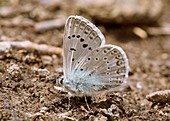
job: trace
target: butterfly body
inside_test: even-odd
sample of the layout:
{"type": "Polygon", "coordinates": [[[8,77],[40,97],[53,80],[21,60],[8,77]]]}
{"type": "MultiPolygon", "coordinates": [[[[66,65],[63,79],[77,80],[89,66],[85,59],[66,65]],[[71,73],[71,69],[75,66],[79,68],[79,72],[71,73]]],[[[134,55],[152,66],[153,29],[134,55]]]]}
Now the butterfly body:
{"type": "Polygon", "coordinates": [[[65,26],[64,43],[63,41],[64,54],[63,56],[64,74],[62,86],[68,91],[70,95],[78,96],[83,95],[94,95],[101,92],[105,92],[114,90],[117,87],[126,82],[128,75],[128,70],[129,70],[127,57],[124,51],[119,47],[115,45],[105,45],[105,39],[103,35],[98,28],[86,19],[80,16],[70,16],[67,21],[65,26]]]}

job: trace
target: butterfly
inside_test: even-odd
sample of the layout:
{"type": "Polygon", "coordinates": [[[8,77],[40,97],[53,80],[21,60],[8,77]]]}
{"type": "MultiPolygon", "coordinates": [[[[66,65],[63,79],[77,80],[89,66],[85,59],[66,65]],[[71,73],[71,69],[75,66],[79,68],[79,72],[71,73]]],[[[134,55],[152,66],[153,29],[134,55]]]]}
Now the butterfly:
{"type": "Polygon", "coordinates": [[[103,35],[99,29],[93,24],[88,20],[81,16],[69,16],[66,22],[65,27],[64,37],[63,44],[63,70],[64,74],[63,78],[59,82],[64,88],[64,89],[68,91],[70,96],[82,96],[80,95],[89,96],[96,95],[103,92],[108,92],[113,91],[120,87],[123,84],[127,82],[129,68],[128,61],[127,57],[123,49],[115,45],[105,44],[105,39],[103,35]]]}

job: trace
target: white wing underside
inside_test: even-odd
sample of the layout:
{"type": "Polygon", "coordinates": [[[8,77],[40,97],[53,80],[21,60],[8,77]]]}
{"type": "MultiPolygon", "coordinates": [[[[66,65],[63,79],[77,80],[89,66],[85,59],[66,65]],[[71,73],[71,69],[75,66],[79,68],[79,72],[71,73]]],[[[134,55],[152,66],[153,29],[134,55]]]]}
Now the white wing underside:
{"type": "Polygon", "coordinates": [[[64,67],[64,73],[66,80],[71,80],[76,83],[79,83],[84,86],[82,86],[81,91],[84,91],[84,93],[99,91],[109,90],[120,85],[120,84],[125,83],[128,76],[128,61],[127,57],[125,53],[120,47],[113,45],[105,45],[105,39],[103,35],[98,28],[86,19],[82,17],[78,16],[70,16],[67,21],[65,27],[65,32],[63,45],[64,51],[63,63],[64,67]]]}

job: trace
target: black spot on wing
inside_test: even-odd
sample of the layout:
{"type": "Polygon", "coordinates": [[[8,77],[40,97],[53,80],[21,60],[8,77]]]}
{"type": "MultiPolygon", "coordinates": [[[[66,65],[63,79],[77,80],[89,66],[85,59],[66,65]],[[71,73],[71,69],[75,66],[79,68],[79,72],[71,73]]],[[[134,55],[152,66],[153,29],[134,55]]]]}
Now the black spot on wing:
{"type": "Polygon", "coordinates": [[[77,35],[77,38],[80,38],[80,35],[77,35]]]}
{"type": "Polygon", "coordinates": [[[92,51],[92,48],[90,46],[89,49],[90,50],[92,51]]]}
{"type": "Polygon", "coordinates": [[[84,42],[84,39],[82,38],[81,37],[80,42],[84,42]]]}
{"type": "Polygon", "coordinates": [[[70,48],[71,51],[76,51],[76,49],[74,48],[70,48]]]}
{"type": "Polygon", "coordinates": [[[83,44],[83,48],[86,48],[88,45],[89,44],[83,44]]]}

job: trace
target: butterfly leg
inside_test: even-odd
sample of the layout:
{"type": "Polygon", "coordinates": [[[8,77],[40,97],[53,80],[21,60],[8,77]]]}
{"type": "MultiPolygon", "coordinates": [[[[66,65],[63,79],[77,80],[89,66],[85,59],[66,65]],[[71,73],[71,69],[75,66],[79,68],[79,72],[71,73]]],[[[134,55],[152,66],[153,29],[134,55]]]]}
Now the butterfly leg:
{"type": "Polygon", "coordinates": [[[91,111],[91,110],[87,101],[86,95],[85,97],[84,95],[86,105],[89,111],[91,111]]]}

